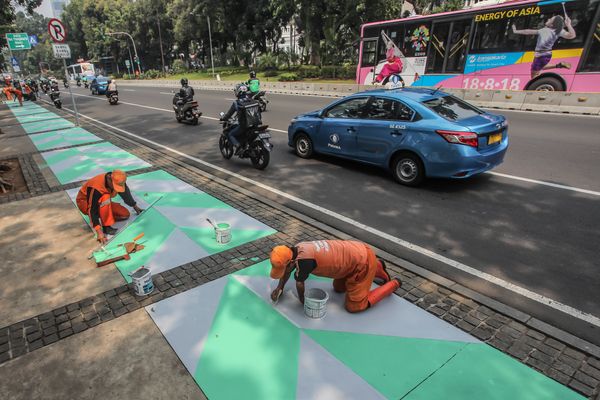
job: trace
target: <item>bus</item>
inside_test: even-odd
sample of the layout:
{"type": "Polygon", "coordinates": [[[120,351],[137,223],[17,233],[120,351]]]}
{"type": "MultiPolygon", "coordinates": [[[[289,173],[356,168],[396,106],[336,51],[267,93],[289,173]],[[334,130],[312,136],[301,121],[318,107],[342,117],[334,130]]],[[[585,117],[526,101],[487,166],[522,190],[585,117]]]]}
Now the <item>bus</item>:
{"type": "Polygon", "coordinates": [[[478,8],[364,24],[361,28],[361,38],[357,71],[357,84],[368,85],[381,81],[383,76],[394,71],[394,62],[401,71],[400,75],[407,85],[453,88],[501,90],[534,90],[588,92],[600,92],[600,0],[561,0],[529,1],[525,0],[478,8]]]}
{"type": "Polygon", "coordinates": [[[88,62],[81,62],[67,66],[67,69],[69,76],[74,77],[86,77],[91,80],[96,74],[95,68],[93,64],[88,62]]]}

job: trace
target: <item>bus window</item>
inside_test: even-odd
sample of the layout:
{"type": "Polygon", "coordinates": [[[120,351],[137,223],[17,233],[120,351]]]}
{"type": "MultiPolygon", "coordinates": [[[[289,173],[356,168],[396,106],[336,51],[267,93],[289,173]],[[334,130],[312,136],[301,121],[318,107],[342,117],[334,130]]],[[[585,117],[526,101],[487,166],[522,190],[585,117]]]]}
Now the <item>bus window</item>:
{"type": "Polygon", "coordinates": [[[439,73],[443,73],[443,67],[451,22],[443,22],[441,23],[434,23],[432,30],[430,42],[430,46],[428,54],[426,72],[439,73]]]}
{"type": "Polygon", "coordinates": [[[507,46],[507,34],[510,27],[509,25],[510,19],[498,19],[495,20],[475,22],[474,35],[473,41],[471,47],[472,53],[493,53],[500,52],[519,51],[519,48],[516,48],[507,46]]]}
{"type": "Polygon", "coordinates": [[[363,42],[363,46],[361,64],[362,67],[372,67],[376,65],[376,56],[377,44],[378,40],[376,39],[365,39],[363,42]]]}
{"type": "Polygon", "coordinates": [[[430,39],[430,32],[431,22],[422,22],[420,23],[406,25],[406,31],[401,49],[403,54],[407,57],[425,57],[427,54],[427,49],[430,39]]]}
{"type": "Polygon", "coordinates": [[[471,25],[471,19],[467,19],[465,20],[458,20],[453,23],[452,30],[448,47],[449,51],[446,64],[445,73],[459,73],[463,72],[466,57],[466,53],[471,25]]]}
{"type": "Polygon", "coordinates": [[[587,72],[600,72],[600,21],[598,21],[595,26],[595,30],[592,35],[591,42],[587,51],[586,58],[584,61],[580,70],[587,72]]]}

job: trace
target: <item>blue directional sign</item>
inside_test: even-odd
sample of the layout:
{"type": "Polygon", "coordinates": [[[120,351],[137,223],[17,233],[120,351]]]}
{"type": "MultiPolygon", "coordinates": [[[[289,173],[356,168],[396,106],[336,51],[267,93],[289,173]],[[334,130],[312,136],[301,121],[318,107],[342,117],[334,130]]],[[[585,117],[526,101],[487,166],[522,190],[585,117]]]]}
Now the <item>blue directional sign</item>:
{"type": "Polygon", "coordinates": [[[17,59],[13,56],[11,59],[11,63],[13,67],[19,67],[19,64],[17,59]]]}
{"type": "Polygon", "coordinates": [[[33,34],[34,35],[29,35],[29,37],[28,39],[31,46],[36,46],[39,42],[37,35],[33,34]]]}

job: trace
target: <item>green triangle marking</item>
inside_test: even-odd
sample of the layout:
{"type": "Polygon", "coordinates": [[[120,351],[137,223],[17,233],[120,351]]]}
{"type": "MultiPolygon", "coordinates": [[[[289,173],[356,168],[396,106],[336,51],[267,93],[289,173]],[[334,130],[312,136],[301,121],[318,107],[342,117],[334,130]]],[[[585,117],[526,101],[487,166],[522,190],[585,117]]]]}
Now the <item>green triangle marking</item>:
{"type": "MultiPolygon", "coordinates": [[[[416,338],[407,338],[340,332],[304,330],[309,336],[381,393],[388,398],[398,399],[405,395],[433,372],[439,368],[466,345],[466,343],[416,338]]],[[[399,317],[391,315],[394,319],[399,317]]],[[[446,398],[443,396],[438,399],[446,398]]]]}
{"type": "Polygon", "coordinates": [[[51,153],[43,153],[42,155],[48,165],[51,166],[57,163],[65,160],[72,157],[79,156],[80,154],[75,148],[71,148],[69,149],[61,150],[51,153]]]}
{"type": "Polygon", "coordinates": [[[57,130],[59,129],[74,126],[71,122],[61,118],[59,119],[55,119],[48,121],[41,121],[28,123],[22,126],[26,133],[33,133],[41,131],[57,130]]]}
{"type": "MultiPolygon", "coordinates": [[[[233,273],[233,275],[250,276],[261,276],[270,278],[271,265],[269,259],[268,259],[233,273]]],[[[313,275],[309,275],[308,281],[332,281],[332,279],[313,275]]]]}
{"type": "Polygon", "coordinates": [[[194,378],[209,399],[275,399],[280,400],[295,399],[296,394],[300,340],[300,331],[269,305],[232,277],[228,277],[229,281],[224,290],[195,372],[194,378]]]}
{"type": "Polygon", "coordinates": [[[89,159],[85,159],[80,161],[77,165],[70,167],[62,171],[58,172],[53,171],[58,180],[63,184],[74,182],[85,179],[87,173],[99,167],[93,161],[89,159]]]}
{"type": "Polygon", "coordinates": [[[46,142],[40,143],[39,144],[40,140],[34,140],[30,135],[30,138],[38,150],[42,151],[60,147],[63,147],[68,145],[70,145],[63,142],[65,141],[61,138],[55,138],[54,140],[46,142]]]}
{"type": "Polygon", "coordinates": [[[121,233],[116,238],[107,248],[108,250],[131,240],[141,233],[145,234],[139,242],[143,244],[145,248],[139,252],[131,253],[131,260],[123,260],[116,263],[117,267],[125,279],[129,284],[132,280],[128,273],[129,273],[144,265],[160,247],[176,227],[171,222],[155,209],[152,208],[147,210],[133,222],[121,233]]]}
{"type": "MultiPolygon", "coordinates": [[[[177,207],[200,208],[213,208],[232,209],[232,207],[208,194],[201,192],[192,193],[184,192],[179,193],[175,192],[169,192],[169,195],[164,197],[160,202],[160,206],[165,207],[177,207]]],[[[135,193],[146,201],[150,198],[156,198],[166,194],[161,192],[153,192],[135,191],[135,193]]]]}
{"type": "Polygon", "coordinates": [[[472,399],[501,400],[507,399],[518,400],[561,399],[559,400],[585,399],[575,392],[486,344],[470,343],[445,365],[406,397],[407,400],[429,399],[464,400],[472,399]]]}
{"type": "Polygon", "coordinates": [[[175,180],[179,179],[175,177],[167,172],[163,170],[158,170],[150,172],[130,177],[126,178],[129,180],[175,180]]]}
{"type": "Polygon", "coordinates": [[[210,254],[218,253],[270,235],[277,232],[274,229],[262,230],[231,229],[232,240],[226,244],[220,244],[216,242],[215,232],[212,227],[199,228],[183,227],[179,228],[191,239],[203,248],[210,254]]]}

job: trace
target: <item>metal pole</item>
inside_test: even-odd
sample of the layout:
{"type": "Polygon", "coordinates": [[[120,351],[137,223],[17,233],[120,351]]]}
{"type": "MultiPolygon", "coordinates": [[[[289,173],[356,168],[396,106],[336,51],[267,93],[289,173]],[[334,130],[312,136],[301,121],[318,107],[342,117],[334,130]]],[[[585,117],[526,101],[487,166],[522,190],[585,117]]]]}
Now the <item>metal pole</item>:
{"type": "Polygon", "coordinates": [[[159,42],[161,54],[162,70],[164,74],[165,72],[165,66],[163,49],[162,40],[161,30],[160,26],[160,22],[158,13],[158,9],[157,11],[157,21],[159,37],[159,42]]]}
{"type": "Polygon", "coordinates": [[[211,30],[210,19],[208,15],[207,18],[208,25],[209,39],[210,51],[211,57],[211,61],[212,73],[213,77],[215,76],[214,65],[213,50],[212,41],[211,30]]]}
{"type": "MultiPolygon", "coordinates": [[[[130,75],[131,69],[135,66],[134,65],[130,50],[128,43],[127,42],[128,54],[129,52],[130,66],[128,68],[128,74],[130,75]]],[[[132,78],[129,76],[130,80],[132,78]]]]}
{"type": "MultiPolygon", "coordinates": [[[[79,117],[77,108],[74,96],[71,89],[71,85],[69,83],[68,88],[71,97],[76,120],[76,125],[79,126],[79,117]]],[[[63,65],[65,72],[65,77],[68,77],[68,72],[66,63],[66,59],[63,58],[63,65]]]]}

